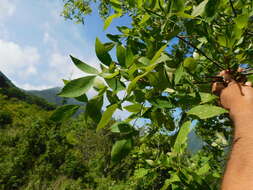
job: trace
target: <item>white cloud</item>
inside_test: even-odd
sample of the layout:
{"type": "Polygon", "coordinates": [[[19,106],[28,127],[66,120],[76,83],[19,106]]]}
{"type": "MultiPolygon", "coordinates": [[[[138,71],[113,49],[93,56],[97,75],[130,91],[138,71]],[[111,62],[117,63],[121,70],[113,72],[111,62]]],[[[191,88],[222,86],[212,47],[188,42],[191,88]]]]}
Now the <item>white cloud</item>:
{"type": "MultiPolygon", "coordinates": [[[[78,69],[72,62],[69,56],[67,55],[65,55],[59,52],[55,52],[51,54],[48,66],[49,66],[49,68],[47,74],[44,76],[46,80],[52,84],[58,85],[62,85],[63,84],[61,80],[61,79],[65,79],[70,80],[82,77],[86,75],[86,74],[78,69]]],[[[96,61],[97,60],[92,57],[89,57],[87,63],[89,64],[97,66],[98,65],[96,61]]],[[[83,59],[81,58],[80,58],[81,60],[83,59]]]]}
{"type": "Polygon", "coordinates": [[[54,50],[52,51],[58,51],[58,44],[57,40],[50,35],[49,32],[45,31],[47,32],[44,32],[43,37],[43,43],[48,45],[49,46],[54,50]]]}
{"type": "Polygon", "coordinates": [[[20,88],[26,90],[40,90],[47,89],[55,87],[56,86],[44,85],[33,85],[29,83],[20,84],[15,82],[14,83],[20,88]]]}
{"type": "Polygon", "coordinates": [[[14,2],[14,0],[0,0],[0,20],[2,20],[8,17],[12,16],[16,8],[14,2]]]}
{"type": "Polygon", "coordinates": [[[36,65],[38,64],[40,60],[40,56],[38,52],[37,48],[28,46],[27,47],[25,46],[23,47],[16,43],[8,41],[2,40],[0,40],[0,55],[1,59],[0,64],[0,70],[4,73],[8,75],[15,75],[20,76],[23,78],[34,75],[37,73],[36,65]]]}
{"type": "Polygon", "coordinates": [[[48,72],[44,76],[45,80],[46,80],[52,84],[56,85],[61,85],[63,84],[61,80],[62,79],[72,79],[84,76],[84,73],[83,73],[76,68],[75,67],[73,63],[72,65],[70,58],[66,55],[64,55],[58,52],[55,52],[51,54],[48,67],[49,67],[48,72]]]}

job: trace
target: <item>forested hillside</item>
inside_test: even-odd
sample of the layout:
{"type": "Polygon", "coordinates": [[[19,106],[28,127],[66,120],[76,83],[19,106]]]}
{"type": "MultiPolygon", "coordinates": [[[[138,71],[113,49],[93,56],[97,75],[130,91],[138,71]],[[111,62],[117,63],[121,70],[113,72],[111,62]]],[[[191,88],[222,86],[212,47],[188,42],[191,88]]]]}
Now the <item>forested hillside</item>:
{"type": "Polygon", "coordinates": [[[33,90],[25,91],[29,94],[37,96],[44,99],[48,102],[52,104],[60,105],[67,104],[79,104],[81,103],[74,99],[68,99],[60,97],[57,95],[61,90],[61,88],[59,87],[54,87],[56,88],[52,88],[41,90],[33,90]]]}
{"type": "Polygon", "coordinates": [[[110,166],[110,149],[113,138],[112,134],[103,132],[96,134],[94,131],[96,125],[86,122],[81,114],[79,118],[62,123],[54,123],[48,119],[52,112],[44,110],[36,105],[31,105],[23,101],[16,98],[9,98],[1,93],[0,96],[0,161],[0,189],[5,190],[24,189],[28,190],[43,189],[71,189],[75,190],[80,189],[95,189],[100,183],[102,187],[104,183],[99,182],[110,172],[113,172],[110,166]]]}
{"type": "Polygon", "coordinates": [[[57,107],[54,105],[49,103],[44,99],[27,93],[23,90],[15,86],[0,70],[0,94],[1,92],[4,96],[5,95],[10,98],[17,98],[17,99],[25,101],[25,102],[30,104],[34,104],[44,109],[49,110],[53,110],[57,107]]]}

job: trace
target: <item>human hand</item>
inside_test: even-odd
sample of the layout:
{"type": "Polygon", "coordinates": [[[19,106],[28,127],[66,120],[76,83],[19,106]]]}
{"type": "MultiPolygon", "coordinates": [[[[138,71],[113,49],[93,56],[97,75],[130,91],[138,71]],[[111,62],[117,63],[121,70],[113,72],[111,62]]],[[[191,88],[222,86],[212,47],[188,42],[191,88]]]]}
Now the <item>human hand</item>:
{"type": "Polygon", "coordinates": [[[234,80],[233,80],[232,76],[228,70],[224,71],[221,71],[219,75],[219,76],[223,77],[224,83],[220,82],[215,82],[212,86],[212,92],[220,96],[220,102],[221,106],[230,111],[230,116],[231,114],[232,119],[237,116],[249,114],[252,114],[253,117],[253,92],[252,83],[250,82],[243,83],[239,83],[234,80]]]}

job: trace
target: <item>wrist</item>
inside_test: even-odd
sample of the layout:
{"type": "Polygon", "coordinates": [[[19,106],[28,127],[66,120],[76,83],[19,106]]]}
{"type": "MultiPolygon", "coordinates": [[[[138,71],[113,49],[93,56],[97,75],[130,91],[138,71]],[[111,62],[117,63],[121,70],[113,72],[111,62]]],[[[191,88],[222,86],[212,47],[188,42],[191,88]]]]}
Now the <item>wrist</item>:
{"type": "Polygon", "coordinates": [[[252,108],[251,110],[244,109],[244,111],[242,111],[236,110],[236,112],[230,111],[230,116],[234,123],[235,131],[235,135],[234,133],[235,138],[245,138],[243,137],[249,138],[253,138],[253,112],[252,108]]]}

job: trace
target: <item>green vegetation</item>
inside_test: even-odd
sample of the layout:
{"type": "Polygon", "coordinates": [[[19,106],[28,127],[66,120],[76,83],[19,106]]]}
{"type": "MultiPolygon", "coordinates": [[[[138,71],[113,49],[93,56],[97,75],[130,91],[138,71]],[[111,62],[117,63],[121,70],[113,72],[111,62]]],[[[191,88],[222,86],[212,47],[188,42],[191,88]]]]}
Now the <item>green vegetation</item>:
{"type": "MultiPolygon", "coordinates": [[[[74,98],[86,104],[85,111],[75,119],[70,117],[82,106],[78,105],[66,105],[59,107],[53,113],[45,104],[36,103],[16,89],[3,86],[0,98],[0,153],[0,190],[18,189],[75,190],[81,189],[112,190],[205,190],[218,190],[225,165],[227,154],[232,137],[231,123],[225,110],[216,105],[217,96],[210,94],[210,82],[207,77],[214,76],[222,69],[236,70],[240,63],[249,64],[252,59],[252,43],[253,5],[251,0],[136,0],[107,0],[98,2],[100,14],[105,20],[105,30],[115,18],[125,16],[132,20],[132,26],[118,26],[119,34],[107,34],[109,41],[105,43],[97,38],[95,44],[95,51],[100,62],[101,69],[99,70],[80,60],[71,56],[73,63],[82,71],[89,75],[70,81],[65,81],[65,85],[59,95],[64,98],[74,98]],[[195,134],[203,141],[203,146],[196,152],[189,149],[189,134],[195,134]],[[132,114],[123,121],[113,121],[112,117],[116,110],[127,110],[132,114]],[[97,95],[89,99],[85,95],[91,87],[97,91],[97,95]],[[105,110],[102,110],[105,96],[109,102],[105,110]],[[112,59],[110,52],[116,49],[116,60],[112,59]],[[119,92],[125,96],[120,96],[119,92]]],[[[91,0],[65,0],[63,15],[67,18],[80,22],[85,22],[85,16],[92,11],[90,7],[91,0]]]]}
{"type": "Polygon", "coordinates": [[[108,41],[103,42],[97,38],[95,44],[95,50],[97,57],[100,61],[100,70],[93,68],[89,64],[71,56],[72,61],[80,70],[89,75],[72,81],[68,81],[59,96],[75,98],[84,94],[93,87],[98,91],[98,95],[88,100],[85,114],[90,116],[97,124],[97,132],[105,128],[116,110],[127,110],[132,114],[125,120],[115,124],[110,129],[118,134],[121,138],[113,144],[111,155],[112,161],[118,166],[123,165],[125,157],[133,161],[130,174],[124,178],[124,183],[117,182],[125,189],[219,189],[220,180],[223,172],[226,155],[232,136],[231,123],[225,110],[217,106],[216,97],[210,93],[211,79],[221,70],[229,69],[232,73],[234,79],[240,81],[246,78],[235,72],[241,63],[248,67],[252,65],[253,4],[251,0],[116,0],[100,1],[90,0],[86,1],[78,0],[67,1],[63,0],[65,4],[63,12],[64,17],[84,24],[86,15],[93,11],[91,4],[96,1],[99,5],[99,13],[104,20],[104,31],[108,28],[115,18],[123,17],[132,20],[131,26],[117,26],[118,32],[114,34],[107,34],[108,41]],[[187,137],[192,130],[203,140],[203,147],[195,154],[191,154],[187,148],[187,137]],[[148,122],[141,127],[145,131],[141,137],[131,132],[136,126],[137,121],[143,121],[145,118],[148,122]],[[94,110],[98,113],[102,107],[104,96],[108,99],[110,103],[102,114],[91,114],[94,110]],[[111,54],[116,50],[116,58],[111,54]],[[126,102],[131,105],[124,106],[126,102]]]}
{"type": "Polygon", "coordinates": [[[1,94],[0,99],[1,112],[0,115],[0,153],[0,190],[23,189],[31,190],[42,189],[94,189],[98,186],[99,180],[103,180],[103,176],[107,173],[104,169],[110,170],[109,164],[110,162],[110,151],[112,142],[114,138],[112,134],[104,131],[97,134],[94,131],[96,126],[91,123],[87,124],[82,115],[77,119],[69,121],[65,123],[54,123],[48,119],[52,112],[46,111],[35,105],[30,105],[15,98],[8,98],[1,94]]]}
{"type": "Polygon", "coordinates": [[[48,110],[53,110],[57,107],[52,104],[49,103],[42,98],[29,94],[15,86],[0,70],[0,93],[7,96],[9,98],[16,98],[20,100],[22,100],[28,103],[29,104],[33,104],[37,105],[42,108],[48,110]]]}

